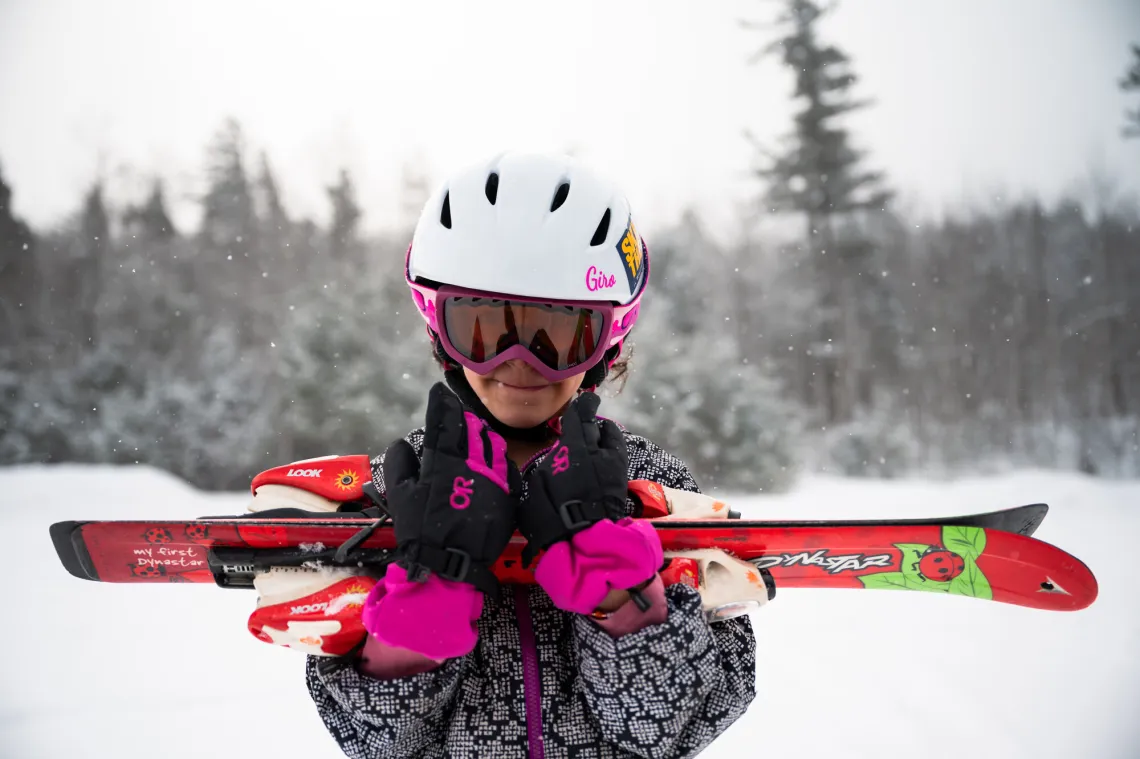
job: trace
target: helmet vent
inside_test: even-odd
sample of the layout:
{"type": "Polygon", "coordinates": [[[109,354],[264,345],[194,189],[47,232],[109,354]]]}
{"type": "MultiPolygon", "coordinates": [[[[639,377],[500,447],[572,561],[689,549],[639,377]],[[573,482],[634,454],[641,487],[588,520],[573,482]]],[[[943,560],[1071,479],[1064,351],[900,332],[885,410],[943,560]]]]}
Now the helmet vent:
{"type": "Polygon", "coordinates": [[[591,246],[597,246],[603,244],[608,236],[611,214],[608,208],[603,215],[595,232],[590,243],[591,246]]]}
{"type": "Polygon", "coordinates": [[[452,228],[452,221],[449,197],[450,197],[449,191],[445,196],[442,207],[440,222],[445,228],[450,229],[452,228]]]}
{"type": "Polygon", "coordinates": [[[570,189],[569,183],[564,182],[558,187],[554,196],[550,210],[551,212],[555,211],[564,204],[568,196],[570,189]]]}
{"type": "Polygon", "coordinates": [[[497,193],[499,184],[499,175],[496,173],[491,173],[487,179],[485,187],[485,194],[491,205],[495,205],[497,197],[497,193]]]}

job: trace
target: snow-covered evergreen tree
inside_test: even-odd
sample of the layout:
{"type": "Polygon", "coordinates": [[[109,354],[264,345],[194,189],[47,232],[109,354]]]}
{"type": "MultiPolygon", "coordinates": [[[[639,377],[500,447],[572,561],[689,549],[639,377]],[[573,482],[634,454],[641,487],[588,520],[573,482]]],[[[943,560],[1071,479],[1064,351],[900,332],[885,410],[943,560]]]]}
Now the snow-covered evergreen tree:
{"type": "Polygon", "coordinates": [[[266,333],[270,322],[263,309],[250,308],[262,304],[261,295],[268,289],[262,282],[270,264],[259,244],[261,225],[257,212],[254,188],[245,169],[245,139],[240,125],[231,119],[216,135],[208,153],[207,189],[202,199],[203,218],[198,235],[195,262],[196,286],[210,295],[211,311],[216,317],[237,325],[239,337],[244,344],[253,345],[266,333]]]}
{"type": "Polygon", "coordinates": [[[283,455],[293,460],[339,452],[380,453],[394,440],[421,424],[429,385],[438,374],[431,359],[430,345],[423,335],[423,323],[413,305],[403,278],[404,252],[400,243],[367,243],[358,235],[361,212],[349,172],[341,171],[338,183],[328,189],[333,219],[322,246],[329,253],[302,300],[290,314],[281,356],[284,381],[279,402],[283,455]]]}
{"type": "Polygon", "coordinates": [[[727,490],[782,490],[791,484],[798,469],[796,442],[798,435],[797,420],[775,381],[761,368],[743,359],[722,296],[726,279],[721,262],[725,254],[708,238],[694,214],[686,214],[678,228],[665,232],[652,249],[653,283],[645,298],[634,336],[628,381],[619,396],[606,402],[616,418],[636,433],[645,435],[682,459],[691,468],[703,488],[727,490]]]}
{"type": "Polygon", "coordinates": [[[136,389],[120,386],[108,392],[102,400],[102,427],[97,439],[101,460],[123,463],[146,463],[170,470],[194,484],[209,489],[245,489],[254,473],[277,463],[267,454],[277,423],[272,405],[265,403],[265,388],[274,381],[272,366],[247,354],[233,325],[221,324],[214,326],[194,353],[191,368],[174,362],[159,364],[136,389]]]}
{"type": "Polygon", "coordinates": [[[37,288],[35,260],[35,241],[27,224],[15,216],[12,207],[13,192],[0,173],[0,341],[12,346],[31,329],[35,318],[28,298],[37,288]]]}
{"type": "MultiPolygon", "coordinates": [[[[1129,67],[1119,83],[1121,90],[1127,92],[1140,92],[1140,44],[1133,44],[1131,47],[1132,59],[1129,67]]],[[[1134,110],[1130,110],[1125,112],[1125,125],[1123,129],[1123,135],[1127,138],[1133,138],[1140,137],[1140,106],[1134,110]]]]}
{"type": "Polygon", "coordinates": [[[859,386],[871,372],[864,354],[868,346],[870,327],[861,321],[859,303],[875,297],[864,286],[874,283],[871,248],[865,240],[839,228],[844,221],[859,213],[884,209],[892,194],[885,186],[883,174],[864,167],[864,152],[856,148],[842,119],[867,104],[853,97],[852,89],[857,79],[846,53],[822,40],[818,26],[829,10],[813,0],[785,0],[777,37],[757,57],[775,54],[794,79],[794,97],[799,105],[792,129],[778,150],[764,150],[764,165],[756,172],[767,184],[763,207],[766,212],[800,214],[804,220],[803,257],[813,271],[810,291],[817,299],[812,311],[813,338],[809,352],[797,360],[808,363],[803,376],[812,399],[812,410],[827,423],[849,421],[859,403],[859,386]]]}

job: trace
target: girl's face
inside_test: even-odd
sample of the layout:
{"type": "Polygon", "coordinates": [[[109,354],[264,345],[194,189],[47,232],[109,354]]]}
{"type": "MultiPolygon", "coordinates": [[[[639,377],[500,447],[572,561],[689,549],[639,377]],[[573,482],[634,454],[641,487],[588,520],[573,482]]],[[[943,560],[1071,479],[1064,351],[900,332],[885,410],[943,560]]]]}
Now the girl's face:
{"type": "Polygon", "coordinates": [[[464,367],[463,371],[471,387],[490,412],[501,422],[512,427],[527,428],[539,425],[558,414],[575,396],[583,381],[585,372],[561,381],[552,383],[524,362],[520,360],[510,360],[499,366],[488,375],[480,375],[464,367]]]}

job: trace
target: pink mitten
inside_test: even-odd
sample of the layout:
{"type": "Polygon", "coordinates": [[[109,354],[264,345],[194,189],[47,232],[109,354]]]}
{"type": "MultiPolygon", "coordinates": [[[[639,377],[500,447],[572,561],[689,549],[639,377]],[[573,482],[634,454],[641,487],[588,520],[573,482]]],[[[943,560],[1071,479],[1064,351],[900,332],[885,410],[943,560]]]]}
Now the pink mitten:
{"type": "Polygon", "coordinates": [[[387,567],[385,578],[372,589],[365,601],[362,617],[365,629],[378,640],[388,645],[420,653],[437,661],[462,656],[474,649],[477,639],[476,623],[483,609],[483,594],[470,584],[443,579],[433,572],[424,582],[409,581],[404,568],[394,563],[387,567]]]}
{"type": "Polygon", "coordinates": [[[595,610],[611,590],[633,588],[653,578],[661,568],[663,561],[662,546],[651,523],[626,517],[615,523],[608,519],[601,520],[567,540],[553,544],[541,558],[535,570],[535,578],[560,609],[587,615],[595,610]]]}

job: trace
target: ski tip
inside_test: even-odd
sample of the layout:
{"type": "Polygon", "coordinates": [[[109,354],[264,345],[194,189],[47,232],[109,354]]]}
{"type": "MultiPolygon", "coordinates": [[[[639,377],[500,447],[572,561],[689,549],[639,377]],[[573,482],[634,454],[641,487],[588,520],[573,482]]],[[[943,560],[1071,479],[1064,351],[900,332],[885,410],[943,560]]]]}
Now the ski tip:
{"type": "Polygon", "coordinates": [[[1023,520],[1019,528],[1011,531],[1031,537],[1046,517],[1049,510],[1049,505],[1042,503],[1023,506],[1012,512],[1020,514],[1023,520]]]}
{"type": "Polygon", "coordinates": [[[63,566],[72,576],[86,580],[99,580],[89,570],[90,562],[85,555],[86,550],[78,531],[85,522],[75,521],[66,521],[52,524],[49,529],[51,538],[58,557],[63,566]]]}

